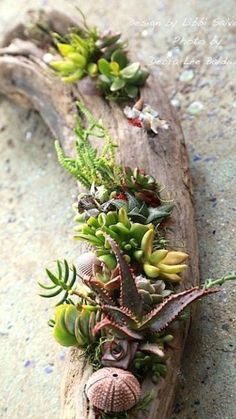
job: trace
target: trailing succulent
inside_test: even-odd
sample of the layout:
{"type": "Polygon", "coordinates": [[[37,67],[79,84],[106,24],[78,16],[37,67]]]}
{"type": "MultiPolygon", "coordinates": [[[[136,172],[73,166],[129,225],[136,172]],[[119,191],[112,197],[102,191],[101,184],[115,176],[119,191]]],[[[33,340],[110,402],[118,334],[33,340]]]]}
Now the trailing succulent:
{"type": "MultiPolygon", "coordinates": [[[[66,156],[57,141],[56,146],[59,161],[88,191],[79,195],[78,201],[74,206],[76,213],[75,238],[92,246],[93,250],[80,255],[76,264],[71,266],[66,260],[56,262],[57,272],[46,269],[46,273],[51,284],[39,284],[43,289],[43,297],[52,297],[61,296],[55,307],[54,318],[49,321],[55,339],[63,346],[73,346],[81,349],[95,370],[102,368],[116,368],[122,371],[128,370],[141,381],[147,374],[155,384],[167,373],[167,350],[175,336],[171,324],[186,318],[186,308],[195,301],[218,290],[215,286],[236,278],[234,274],[215,280],[208,279],[202,288],[195,287],[176,293],[176,286],[182,279],[181,273],[186,270],[187,253],[167,248],[167,243],[164,237],[163,222],[167,221],[174,207],[171,201],[167,202],[162,199],[161,187],[152,176],[139,169],[124,168],[116,162],[115,153],[116,146],[102,122],[95,119],[82,103],[78,102],[78,108],[80,112],[76,129],[77,138],[75,146],[76,154],[74,158],[66,156]],[[98,151],[90,142],[90,135],[105,141],[102,150],[98,151]],[[82,116],[88,121],[85,129],[82,116]]],[[[100,417],[115,417],[110,410],[100,413],[100,417]]],[[[127,417],[125,412],[121,412],[119,417],[127,417]]]]}
{"type": "Polygon", "coordinates": [[[62,36],[56,33],[52,34],[54,43],[61,58],[57,60],[55,59],[50,62],[50,66],[60,75],[63,81],[69,83],[75,83],[85,76],[89,76],[96,81],[96,85],[106,98],[113,100],[120,100],[135,99],[139,93],[139,88],[143,86],[150,73],[137,62],[129,63],[126,49],[127,43],[120,40],[122,34],[115,34],[108,32],[101,34],[96,28],[89,28],[85,21],[83,27],[74,28],[69,34],[62,36]]]}

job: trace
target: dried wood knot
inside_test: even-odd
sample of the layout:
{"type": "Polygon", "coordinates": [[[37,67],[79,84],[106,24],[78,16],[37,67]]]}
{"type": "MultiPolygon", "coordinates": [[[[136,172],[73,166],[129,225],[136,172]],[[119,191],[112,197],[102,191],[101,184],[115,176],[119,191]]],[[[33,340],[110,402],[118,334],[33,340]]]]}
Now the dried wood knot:
{"type": "Polygon", "coordinates": [[[128,371],[117,368],[109,367],[100,369],[91,375],[85,387],[86,394],[92,405],[97,408],[105,412],[119,412],[131,409],[139,400],[141,392],[140,384],[133,374],[128,371]]]}

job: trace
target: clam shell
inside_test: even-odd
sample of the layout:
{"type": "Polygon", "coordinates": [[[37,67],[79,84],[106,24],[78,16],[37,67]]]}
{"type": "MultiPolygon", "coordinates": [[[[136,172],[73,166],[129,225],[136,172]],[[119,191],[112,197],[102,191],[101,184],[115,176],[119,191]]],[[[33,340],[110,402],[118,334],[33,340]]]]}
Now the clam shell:
{"type": "Polygon", "coordinates": [[[97,266],[101,266],[101,263],[97,257],[93,252],[87,252],[80,255],[77,260],[77,272],[79,276],[83,279],[89,279],[87,278],[93,276],[94,272],[94,267],[97,266]]]}
{"type": "Polygon", "coordinates": [[[118,368],[106,367],[100,369],[91,375],[86,384],[85,391],[88,398],[93,406],[105,412],[120,412],[128,410],[136,404],[140,398],[141,392],[140,384],[134,375],[128,371],[118,368]]]}

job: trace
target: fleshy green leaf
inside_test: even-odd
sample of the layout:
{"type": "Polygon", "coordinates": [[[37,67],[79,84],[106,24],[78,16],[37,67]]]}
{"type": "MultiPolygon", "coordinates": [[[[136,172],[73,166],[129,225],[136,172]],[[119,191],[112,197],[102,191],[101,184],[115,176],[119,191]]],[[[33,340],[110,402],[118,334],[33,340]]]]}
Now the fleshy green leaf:
{"type": "Polygon", "coordinates": [[[140,67],[140,64],[138,63],[134,63],[129,65],[120,71],[122,76],[123,77],[128,80],[132,79],[136,74],[140,67]]]}
{"type": "Polygon", "coordinates": [[[117,91],[121,89],[125,86],[125,82],[124,80],[120,78],[116,78],[112,84],[110,88],[111,91],[117,91]]]}
{"type": "Polygon", "coordinates": [[[127,66],[128,62],[127,56],[126,55],[122,50],[118,49],[119,50],[115,50],[112,55],[111,58],[112,61],[116,61],[119,65],[120,69],[122,69],[127,66]]]}
{"type": "Polygon", "coordinates": [[[106,76],[109,77],[111,74],[111,70],[109,62],[106,59],[102,58],[98,60],[98,66],[100,73],[101,73],[106,76]]]}

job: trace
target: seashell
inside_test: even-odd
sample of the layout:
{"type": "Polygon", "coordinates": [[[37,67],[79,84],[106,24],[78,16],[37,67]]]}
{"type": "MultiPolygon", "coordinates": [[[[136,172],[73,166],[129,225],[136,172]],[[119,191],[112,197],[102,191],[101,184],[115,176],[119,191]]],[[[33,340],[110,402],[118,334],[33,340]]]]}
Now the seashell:
{"type": "Polygon", "coordinates": [[[97,257],[93,252],[87,252],[82,254],[81,254],[77,260],[77,272],[79,276],[80,276],[82,280],[86,280],[94,275],[94,271],[96,268],[101,266],[101,263],[97,257]]]}
{"type": "Polygon", "coordinates": [[[141,392],[140,384],[134,375],[128,371],[118,368],[106,367],[100,369],[91,375],[86,384],[85,391],[88,398],[93,406],[105,412],[122,412],[130,409],[137,403],[140,398],[141,392]]]}

